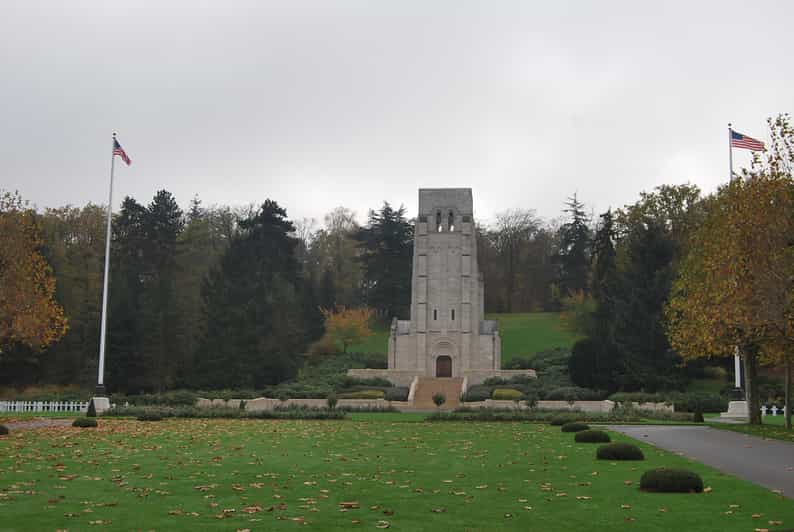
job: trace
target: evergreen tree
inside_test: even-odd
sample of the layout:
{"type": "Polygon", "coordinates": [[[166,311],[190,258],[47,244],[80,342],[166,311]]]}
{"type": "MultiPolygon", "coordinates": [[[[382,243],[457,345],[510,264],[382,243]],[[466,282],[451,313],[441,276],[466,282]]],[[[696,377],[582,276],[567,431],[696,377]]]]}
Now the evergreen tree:
{"type": "Polygon", "coordinates": [[[589,219],[584,210],[584,204],[578,200],[575,193],[565,204],[567,208],[563,211],[569,215],[569,221],[562,225],[559,231],[560,237],[558,256],[559,266],[559,293],[562,298],[575,293],[587,292],[591,233],[588,225],[589,219]]]}
{"type": "Polygon", "coordinates": [[[368,225],[360,230],[357,236],[360,243],[361,257],[364,273],[365,303],[371,308],[375,309],[382,319],[393,317],[407,318],[409,314],[411,287],[413,246],[413,227],[405,217],[405,210],[403,206],[395,210],[385,201],[383,206],[378,212],[370,210],[368,225]]]}
{"type": "Polygon", "coordinates": [[[134,392],[153,389],[148,379],[148,365],[143,352],[143,339],[145,332],[140,317],[144,308],[145,252],[148,248],[146,234],[146,208],[129,196],[123,200],[120,213],[113,222],[113,232],[114,236],[111,257],[108,328],[106,352],[106,381],[111,389],[134,392]]]}
{"type": "Polygon", "coordinates": [[[146,238],[144,284],[144,312],[141,317],[145,333],[143,345],[144,354],[148,362],[147,366],[148,380],[157,392],[173,386],[176,368],[174,354],[178,351],[183,335],[180,330],[179,309],[177,302],[176,284],[177,274],[177,240],[184,227],[183,214],[171,193],[162,189],[156,193],[146,212],[144,229],[146,238]]]}
{"type": "Polygon", "coordinates": [[[202,291],[206,318],[206,330],[199,348],[196,363],[196,380],[199,385],[210,388],[256,388],[280,382],[293,376],[306,343],[300,267],[295,255],[297,240],[291,236],[295,226],[286,218],[286,212],[274,201],[266,200],[259,211],[240,221],[241,234],[235,237],[217,267],[212,269],[202,291]]]}
{"type": "Polygon", "coordinates": [[[625,239],[621,281],[615,307],[615,341],[622,355],[620,387],[625,390],[644,389],[652,392],[659,388],[669,388],[675,385],[673,378],[678,358],[670,348],[663,322],[663,310],[670,291],[673,275],[674,241],[655,220],[649,219],[643,224],[637,224],[625,239]]]}

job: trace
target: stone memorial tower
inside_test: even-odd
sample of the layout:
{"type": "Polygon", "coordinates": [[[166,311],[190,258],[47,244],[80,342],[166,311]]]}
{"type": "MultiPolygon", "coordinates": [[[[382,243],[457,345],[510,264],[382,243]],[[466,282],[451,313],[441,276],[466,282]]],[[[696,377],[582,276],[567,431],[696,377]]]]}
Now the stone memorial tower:
{"type": "Polygon", "coordinates": [[[388,349],[388,367],[392,370],[413,372],[418,375],[440,377],[464,376],[472,370],[500,370],[501,348],[496,322],[484,320],[484,295],[483,278],[478,269],[476,236],[473,218],[473,205],[471,189],[419,189],[419,211],[415,227],[410,321],[393,320],[388,349]]]}
{"type": "Polygon", "coordinates": [[[444,392],[448,406],[454,407],[468,386],[481,383],[487,378],[497,376],[507,378],[520,374],[535,377],[534,370],[501,370],[501,343],[496,321],[484,320],[484,282],[478,267],[476,234],[473,216],[472,190],[468,188],[419,189],[419,210],[415,225],[410,320],[393,319],[388,342],[388,369],[349,369],[348,375],[359,378],[382,377],[399,386],[410,386],[409,402],[417,408],[432,406],[430,398],[434,392],[444,392]]]}

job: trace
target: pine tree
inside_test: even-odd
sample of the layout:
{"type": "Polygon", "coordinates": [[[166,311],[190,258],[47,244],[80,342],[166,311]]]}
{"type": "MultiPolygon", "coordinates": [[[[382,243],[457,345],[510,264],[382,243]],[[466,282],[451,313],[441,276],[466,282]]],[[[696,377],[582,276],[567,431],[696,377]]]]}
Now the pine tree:
{"type": "Polygon", "coordinates": [[[409,314],[411,286],[413,246],[413,226],[405,219],[405,207],[395,210],[385,201],[380,211],[370,211],[368,225],[360,230],[357,236],[361,249],[361,261],[364,269],[365,301],[368,306],[376,310],[381,318],[398,317],[407,318],[409,314]]]}
{"type": "Polygon", "coordinates": [[[212,270],[202,290],[206,319],[206,330],[198,350],[195,375],[199,385],[210,388],[256,388],[280,382],[293,376],[306,346],[304,319],[305,313],[300,266],[295,255],[297,240],[291,236],[295,227],[286,217],[286,212],[273,200],[266,200],[259,211],[240,221],[241,234],[233,239],[218,266],[212,270]]]}
{"type": "Polygon", "coordinates": [[[563,211],[569,215],[569,221],[560,227],[560,239],[558,257],[560,270],[559,275],[559,293],[563,297],[579,292],[587,292],[591,233],[588,225],[589,219],[584,210],[584,204],[578,200],[575,193],[565,204],[567,208],[563,211]]]}

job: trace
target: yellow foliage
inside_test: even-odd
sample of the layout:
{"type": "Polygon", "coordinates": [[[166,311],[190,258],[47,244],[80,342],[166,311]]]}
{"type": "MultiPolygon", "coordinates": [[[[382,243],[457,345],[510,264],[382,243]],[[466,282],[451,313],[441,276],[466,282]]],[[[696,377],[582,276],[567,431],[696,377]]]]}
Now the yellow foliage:
{"type": "Polygon", "coordinates": [[[706,219],[694,235],[690,250],[683,262],[666,311],[672,346],[686,358],[731,355],[735,346],[752,345],[760,349],[761,360],[776,361],[794,341],[794,251],[792,237],[794,233],[794,183],[790,176],[757,174],[745,179],[734,180],[708,201],[706,219]]]}
{"type": "Polygon", "coordinates": [[[374,313],[373,309],[365,308],[349,308],[342,306],[338,306],[334,309],[320,309],[325,319],[325,338],[342,345],[343,352],[347,352],[349,346],[373,334],[370,328],[369,323],[374,313]]]}
{"type": "Polygon", "coordinates": [[[19,196],[6,193],[0,196],[0,354],[4,347],[17,343],[39,349],[47,346],[58,340],[67,332],[67,322],[62,308],[55,300],[55,280],[51,268],[39,251],[41,240],[33,211],[25,207],[19,196]]]}

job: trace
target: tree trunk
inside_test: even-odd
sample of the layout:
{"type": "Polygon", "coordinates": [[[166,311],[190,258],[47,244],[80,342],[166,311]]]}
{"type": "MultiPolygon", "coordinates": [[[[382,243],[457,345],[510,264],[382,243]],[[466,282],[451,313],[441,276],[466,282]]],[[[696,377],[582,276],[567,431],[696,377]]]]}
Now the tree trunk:
{"type": "Polygon", "coordinates": [[[757,348],[754,346],[748,346],[743,350],[743,355],[745,378],[745,389],[746,397],[749,413],[749,423],[752,425],[760,425],[762,422],[760,408],[760,397],[756,382],[758,362],[757,355],[757,348]]]}
{"type": "Polygon", "coordinates": [[[792,384],[791,382],[792,356],[788,355],[786,358],[785,371],[785,425],[786,429],[791,430],[792,426],[791,419],[792,421],[792,403],[791,398],[792,384]]]}

